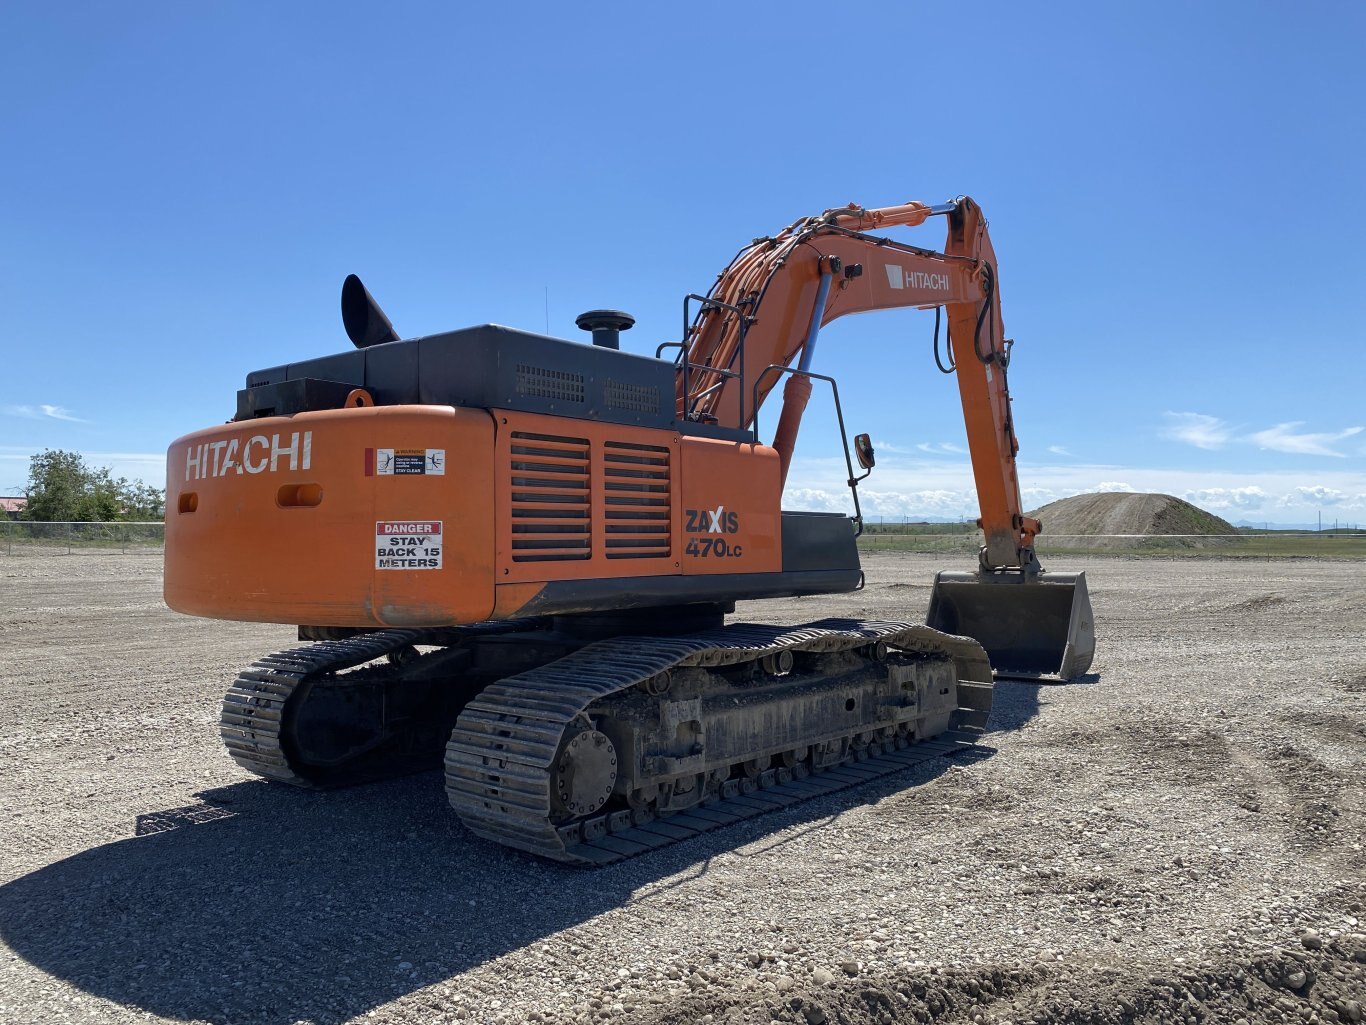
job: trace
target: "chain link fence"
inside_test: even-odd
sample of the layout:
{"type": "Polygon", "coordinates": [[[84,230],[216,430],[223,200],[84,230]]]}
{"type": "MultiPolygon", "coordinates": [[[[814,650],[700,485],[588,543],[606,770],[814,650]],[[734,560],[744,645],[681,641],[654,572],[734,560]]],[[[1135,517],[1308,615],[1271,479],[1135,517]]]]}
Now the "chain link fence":
{"type": "MultiPolygon", "coordinates": [[[[1366,559],[1366,531],[1345,528],[1319,531],[1253,531],[1230,535],[1144,534],[1042,534],[1036,540],[1036,550],[1045,563],[1050,556],[1219,556],[1330,558],[1366,559]]],[[[863,534],[858,543],[862,551],[897,551],[975,555],[982,542],[980,531],[946,531],[937,523],[927,530],[916,530],[914,526],[897,531],[886,527],[863,534]]]]}
{"type": "Polygon", "coordinates": [[[164,545],[164,525],[161,521],[143,522],[41,522],[0,520],[0,554],[11,556],[87,553],[140,554],[161,555],[164,545]]]}

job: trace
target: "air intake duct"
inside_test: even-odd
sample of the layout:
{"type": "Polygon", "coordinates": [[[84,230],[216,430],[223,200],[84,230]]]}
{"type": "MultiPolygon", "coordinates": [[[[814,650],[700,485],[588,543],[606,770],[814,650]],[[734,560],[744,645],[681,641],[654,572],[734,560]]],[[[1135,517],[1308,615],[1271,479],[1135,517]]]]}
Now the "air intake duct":
{"type": "Polygon", "coordinates": [[[634,317],[620,310],[591,310],[580,315],[576,320],[576,324],[580,329],[592,332],[592,341],[594,345],[616,350],[620,348],[620,332],[631,328],[635,322],[634,317]]]}

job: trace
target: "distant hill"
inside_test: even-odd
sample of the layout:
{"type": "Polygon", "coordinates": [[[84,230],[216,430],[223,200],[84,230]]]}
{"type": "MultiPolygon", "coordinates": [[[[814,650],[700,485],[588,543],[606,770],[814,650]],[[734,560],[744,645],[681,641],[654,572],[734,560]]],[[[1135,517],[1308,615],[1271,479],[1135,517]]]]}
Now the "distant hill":
{"type": "Polygon", "coordinates": [[[1108,492],[1073,496],[1046,505],[1028,514],[1042,521],[1044,529],[1039,541],[1041,549],[1112,548],[1147,547],[1142,538],[1108,538],[1095,535],[1150,535],[1163,547],[1224,547],[1232,541],[1212,535],[1236,534],[1237,530],[1228,522],[1176,497],[1163,494],[1108,492]],[[1195,535],[1176,538],[1170,535],[1195,535]]]}

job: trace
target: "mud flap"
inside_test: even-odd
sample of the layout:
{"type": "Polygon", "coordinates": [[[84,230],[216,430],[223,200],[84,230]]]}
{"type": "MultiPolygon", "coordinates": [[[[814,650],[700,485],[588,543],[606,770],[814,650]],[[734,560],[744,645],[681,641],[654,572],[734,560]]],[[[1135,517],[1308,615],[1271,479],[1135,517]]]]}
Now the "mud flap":
{"type": "Polygon", "coordinates": [[[1084,572],[1073,574],[1042,572],[1034,576],[1008,572],[998,573],[941,572],[936,575],[926,624],[934,629],[975,639],[985,648],[997,676],[1072,680],[1087,672],[1092,662],[1095,644],[1094,623],[1084,572]]]}

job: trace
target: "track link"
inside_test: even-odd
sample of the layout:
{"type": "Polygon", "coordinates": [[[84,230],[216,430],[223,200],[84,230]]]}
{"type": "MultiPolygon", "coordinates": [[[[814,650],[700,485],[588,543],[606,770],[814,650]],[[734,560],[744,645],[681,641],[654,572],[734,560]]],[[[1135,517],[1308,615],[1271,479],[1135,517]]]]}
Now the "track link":
{"type": "Polygon", "coordinates": [[[830,793],[972,745],[984,726],[990,709],[992,678],[988,657],[977,642],[916,624],[828,620],[796,628],[738,625],[675,638],[627,637],[595,642],[561,659],[486,687],[462,712],[447,746],[445,768],[448,799],[466,826],[480,836],[554,860],[593,865],[621,860],[806,799],[830,793]],[[863,749],[841,766],[812,774],[806,765],[764,770],[756,779],[728,779],[712,798],[693,808],[656,819],[647,811],[620,810],[560,825],[552,820],[551,769],[569,726],[596,700],[638,685],[661,673],[681,667],[720,667],[758,660],[782,652],[832,652],[880,643],[901,651],[952,656],[958,680],[958,706],[948,732],[902,749],[888,742],[879,753],[863,749]]]}
{"type": "Polygon", "coordinates": [[[220,734],[231,758],[245,769],[263,777],[305,789],[360,781],[351,774],[333,780],[304,777],[296,768],[286,738],[286,718],[306,688],[330,674],[343,672],[419,642],[419,631],[389,630],[369,633],[345,640],[318,642],[268,655],[242,671],[224,697],[220,721],[220,734]]]}

